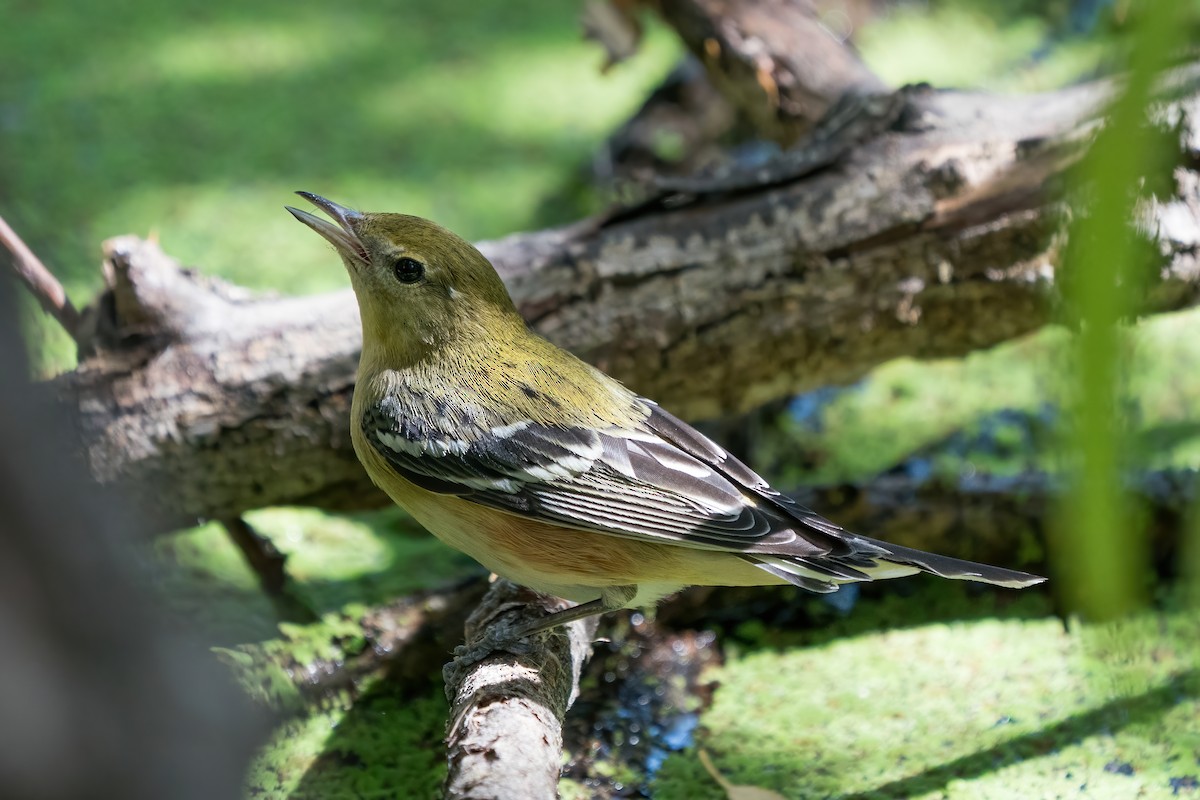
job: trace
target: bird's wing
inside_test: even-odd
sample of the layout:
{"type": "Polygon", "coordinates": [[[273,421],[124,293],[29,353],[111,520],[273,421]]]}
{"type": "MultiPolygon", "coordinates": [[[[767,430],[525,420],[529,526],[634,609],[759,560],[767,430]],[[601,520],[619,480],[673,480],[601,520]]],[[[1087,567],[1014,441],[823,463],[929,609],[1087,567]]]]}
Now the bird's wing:
{"type": "Polygon", "coordinates": [[[817,556],[837,547],[823,532],[841,530],[814,514],[811,529],[774,506],[780,497],[765,481],[705,437],[648,401],[644,401],[648,413],[641,426],[605,428],[549,426],[529,420],[495,426],[463,440],[434,432],[412,430],[386,402],[377,403],[362,417],[365,437],[397,473],[426,490],[458,496],[524,516],[576,528],[686,546],[742,551],[766,548],[773,550],[793,542],[798,551],[817,556]]]}
{"type": "Polygon", "coordinates": [[[494,426],[459,439],[452,433],[412,429],[400,416],[398,407],[384,399],[367,410],[362,422],[365,437],[398,474],[428,491],[454,495],[515,514],[568,527],[680,546],[736,552],[777,577],[815,591],[833,591],[838,583],[929,571],[943,576],[1025,586],[1034,576],[910,550],[851,533],[774,490],[755,472],[695,429],[640,397],[647,413],[639,426],[606,428],[549,426],[528,419],[494,426]]]}

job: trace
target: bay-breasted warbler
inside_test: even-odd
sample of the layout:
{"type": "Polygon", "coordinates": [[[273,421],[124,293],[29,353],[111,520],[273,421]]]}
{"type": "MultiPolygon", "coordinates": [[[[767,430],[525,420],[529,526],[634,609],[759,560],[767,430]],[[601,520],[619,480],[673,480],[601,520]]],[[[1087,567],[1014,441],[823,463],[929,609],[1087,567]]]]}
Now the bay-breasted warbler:
{"type": "Polygon", "coordinates": [[[790,584],[815,592],[835,592],[839,584],[908,575],[919,571],[1016,588],[1042,582],[1038,576],[926,553],[853,534],[772,489],[759,475],[693,428],[605,374],[530,331],[490,262],[472,244],[426,219],[398,214],[357,212],[310,193],[299,192],[334,221],[289,207],[288,211],[335,246],[349,274],[361,313],[363,346],[352,407],[351,435],[356,453],[375,483],[435,536],[500,575],[532,589],[580,603],[514,635],[519,636],[607,610],[649,604],[688,585],[740,586],[790,584]]]}

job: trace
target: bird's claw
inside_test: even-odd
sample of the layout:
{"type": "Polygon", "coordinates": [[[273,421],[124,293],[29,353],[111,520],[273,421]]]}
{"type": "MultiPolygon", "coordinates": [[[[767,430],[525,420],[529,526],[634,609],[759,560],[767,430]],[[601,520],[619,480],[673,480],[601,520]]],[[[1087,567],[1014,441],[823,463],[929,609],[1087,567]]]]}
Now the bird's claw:
{"type": "Polygon", "coordinates": [[[443,667],[443,677],[447,686],[453,684],[473,665],[499,651],[505,652],[518,656],[527,655],[533,651],[533,645],[526,639],[514,635],[511,626],[497,625],[489,628],[480,639],[473,644],[463,644],[456,647],[453,652],[453,659],[443,667]]]}

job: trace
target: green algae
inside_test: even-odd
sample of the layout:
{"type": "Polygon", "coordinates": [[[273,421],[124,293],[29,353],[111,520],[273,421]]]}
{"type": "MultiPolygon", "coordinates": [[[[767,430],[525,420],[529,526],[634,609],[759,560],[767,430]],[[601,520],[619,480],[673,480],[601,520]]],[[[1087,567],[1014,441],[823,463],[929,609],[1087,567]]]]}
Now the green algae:
{"type": "MultiPolygon", "coordinates": [[[[730,781],[772,789],[789,798],[912,798],[1170,797],[1172,781],[1197,772],[1200,744],[1200,614],[1178,606],[1103,625],[1064,624],[1054,617],[938,622],[838,636],[804,647],[756,648],[735,656],[710,676],[720,683],[711,708],[702,716],[701,742],[730,781]]],[[[690,750],[668,758],[655,784],[655,798],[699,800],[723,797],[690,750]]],[[[870,602],[854,616],[872,617],[870,602]]]]}
{"type": "MultiPolygon", "coordinates": [[[[1028,336],[963,358],[922,361],[901,358],[880,367],[851,389],[839,393],[807,423],[785,418],[780,421],[783,435],[767,441],[760,449],[760,459],[778,464],[776,479],[779,484],[852,482],[866,479],[926,448],[936,450],[956,433],[970,439],[986,425],[986,445],[935,457],[935,472],[954,479],[964,471],[1011,474],[1030,469],[1057,471],[1062,467],[1061,424],[1050,409],[1060,404],[1064,391],[1063,377],[1071,365],[1071,338],[1065,329],[1053,326],[1028,336]],[[795,466],[795,454],[807,452],[818,468],[803,470],[795,466]],[[1010,417],[998,423],[987,416],[1008,411],[1010,417]]],[[[1200,391],[1200,335],[1200,311],[1194,309],[1151,317],[1128,329],[1127,377],[1122,396],[1122,420],[1132,438],[1128,466],[1149,469],[1200,467],[1200,428],[1195,412],[1200,391]]]]}
{"type": "Polygon", "coordinates": [[[315,684],[329,671],[338,669],[349,659],[361,653],[367,645],[362,626],[362,617],[366,607],[349,606],[341,612],[325,614],[318,622],[307,625],[279,623],[279,636],[261,642],[245,644],[232,648],[213,648],[218,657],[229,669],[248,697],[266,707],[281,711],[302,711],[314,698],[304,693],[305,688],[316,690],[315,684]]]}
{"type": "Polygon", "coordinates": [[[260,590],[257,577],[221,526],[214,523],[161,537],[153,543],[150,557],[156,589],[167,610],[207,636],[210,645],[228,645],[275,636],[279,616],[275,605],[260,590]]]}
{"type": "Polygon", "coordinates": [[[415,697],[407,695],[397,681],[378,680],[348,708],[331,708],[282,722],[252,764],[247,779],[247,795],[252,798],[290,798],[294,800],[338,800],[342,798],[437,798],[445,772],[442,741],[446,705],[440,689],[431,689],[415,697]]]}
{"type": "MultiPolygon", "coordinates": [[[[332,614],[353,615],[353,606],[377,605],[411,593],[461,579],[464,574],[480,570],[468,557],[447,547],[423,531],[398,509],[353,515],[330,515],[312,509],[278,508],[249,513],[246,519],[286,557],[286,595],[307,614],[305,622],[332,614]]],[[[213,644],[224,645],[275,639],[278,623],[289,624],[279,606],[261,592],[256,576],[220,524],[212,524],[159,538],[153,549],[156,582],[171,610],[211,634],[213,644]]]]}

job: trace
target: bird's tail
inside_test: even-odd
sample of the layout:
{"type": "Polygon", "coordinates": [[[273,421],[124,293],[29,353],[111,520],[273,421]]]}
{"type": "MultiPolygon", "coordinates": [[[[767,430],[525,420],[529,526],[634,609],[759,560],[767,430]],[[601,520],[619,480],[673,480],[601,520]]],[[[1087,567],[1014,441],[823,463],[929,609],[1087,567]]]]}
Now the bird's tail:
{"type": "Polygon", "coordinates": [[[945,578],[981,582],[1011,588],[1024,588],[1043,582],[1046,578],[1032,574],[934,554],[853,534],[844,534],[838,538],[850,546],[850,553],[820,557],[806,557],[756,554],[743,556],[765,571],[799,587],[816,592],[834,592],[843,583],[888,579],[924,572],[945,578]]]}

